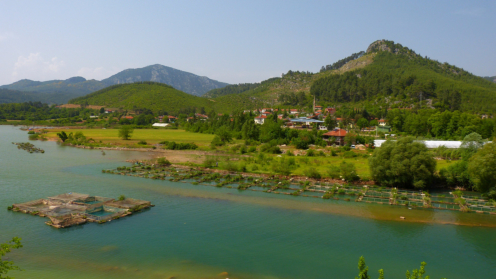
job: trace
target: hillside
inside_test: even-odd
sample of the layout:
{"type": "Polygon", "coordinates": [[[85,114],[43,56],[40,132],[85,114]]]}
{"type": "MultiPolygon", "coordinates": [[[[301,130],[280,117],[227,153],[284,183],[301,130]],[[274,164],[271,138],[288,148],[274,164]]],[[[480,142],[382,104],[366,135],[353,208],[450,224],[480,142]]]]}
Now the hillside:
{"type": "Polygon", "coordinates": [[[209,110],[211,109],[213,102],[207,99],[191,95],[178,90],[166,84],[151,82],[138,82],[136,83],[114,85],[78,98],[70,100],[69,103],[74,104],[81,104],[98,105],[108,107],[119,108],[129,110],[141,109],[145,108],[150,109],[155,112],[162,111],[170,113],[176,113],[193,108],[209,110]]]}
{"type": "MultiPolygon", "coordinates": [[[[220,82],[204,77],[199,76],[186,72],[160,65],[153,65],[147,67],[135,69],[127,69],[101,81],[95,80],[87,80],[82,77],[73,77],[66,80],[54,80],[41,82],[24,79],[9,85],[0,86],[0,89],[5,89],[18,91],[22,91],[22,101],[30,101],[49,100],[49,103],[66,103],[71,99],[91,93],[115,84],[131,83],[141,81],[153,81],[167,84],[177,89],[193,95],[200,96],[210,90],[224,87],[229,84],[220,82]],[[37,92],[32,94],[28,92],[37,92]],[[42,96],[37,95],[42,94],[42,96]]],[[[8,92],[4,91],[3,96],[5,101],[14,100],[20,99],[14,96],[7,96],[8,92]]],[[[15,95],[20,93],[11,93],[15,95]]]]}
{"type": "MultiPolygon", "coordinates": [[[[412,50],[390,41],[381,40],[373,43],[368,47],[366,52],[360,52],[352,55],[333,64],[322,67],[321,72],[314,74],[306,72],[290,71],[281,78],[268,80],[249,88],[245,85],[233,85],[228,88],[233,94],[218,96],[214,100],[224,101],[228,99],[233,99],[235,103],[243,103],[252,107],[261,105],[286,107],[291,106],[310,106],[315,95],[320,105],[338,106],[342,105],[364,107],[417,107],[422,98],[422,107],[428,107],[452,110],[456,109],[476,113],[496,113],[496,84],[447,63],[441,63],[426,57],[421,57],[412,50]]],[[[215,95],[218,91],[212,91],[205,95],[215,95]]]]}
{"type": "Polygon", "coordinates": [[[496,76],[491,76],[493,77],[486,76],[488,77],[483,77],[483,78],[492,82],[495,82],[496,84],[496,76]]]}
{"type": "Polygon", "coordinates": [[[49,104],[60,103],[59,100],[66,100],[66,102],[75,96],[67,93],[58,92],[50,93],[46,93],[23,91],[13,90],[0,88],[0,103],[12,103],[35,102],[40,102],[49,104]]]}
{"type": "Polygon", "coordinates": [[[144,81],[152,81],[167,84],[179,90],[196,96],[200,96],[213,89],[221,88],[226,86],[229,84],[199,76],[172,68],[156,64],[142,68],[134,69],[128,69],[120,72],[106,79],[102,80],[102,83],[108,86],[125,83],[130,83],[144,81]]]}

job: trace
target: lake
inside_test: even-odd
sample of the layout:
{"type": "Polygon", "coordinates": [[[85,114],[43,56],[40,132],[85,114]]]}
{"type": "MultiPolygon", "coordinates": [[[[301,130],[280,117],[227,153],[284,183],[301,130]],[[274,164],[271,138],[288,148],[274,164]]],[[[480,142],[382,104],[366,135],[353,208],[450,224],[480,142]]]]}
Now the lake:
{"type": "Polygon", "coordinates": [[[385,278],[404,278],[405,270],[419,268],[421,260],[427,262],[427,274],[434,278],[492,278],[496,269],[496,216],[437,210],[411,210],[380,205],[271,194],[132,177],[101,173],[101,169],[111,169],[128,164],[124,160],[146,158],[152,154],[146,152],[106,151],[104,157],[101,151],[60,146],[53,142],[31,141],[35,146],[45,150],[45,154],[31,154],[10,143],[28,141],[27,133],[11,126],[0,126],[0,244],[16,236],[21,237],[24,247],[6,255],[25,271],[8,273],[17,278],[196,278],[353,278],[358,274],[357,265],[360,256],[364,256],[372,278],[378,277],[377,269],[385,269],[385,278]],[[8,211],[7,206],[17,203],[55,195],[66,192],[74,192],[116,198],[120,195],[151,201],[157,206],[152,209],[104,224],[93,223],[66,229],[56,229],[43,224],[49,219],[8,211]],[[407,220],[401,221],[398,216],[406,216],[407,220]]]}

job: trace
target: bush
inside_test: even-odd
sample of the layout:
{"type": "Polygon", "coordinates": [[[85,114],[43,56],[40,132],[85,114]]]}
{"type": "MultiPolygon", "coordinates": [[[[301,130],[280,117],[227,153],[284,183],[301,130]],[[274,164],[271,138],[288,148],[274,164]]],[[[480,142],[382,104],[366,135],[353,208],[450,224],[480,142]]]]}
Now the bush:
{"type": "Polygon", "coordinates": [[[304,172],[305,176],[310,177],[308,178],[319,179],[321,178],[321,174],[314,168],[307,168],[304,172]]]}
{"type": "Polygon", "coordinates": [[[357,154],[355,152],[351,151],[346,151],[345,153],[344,151],[343,157],[346,158],[353,158],[357,157],[357,154]]]}
{"type": "Polygon", "coordinates": [[[313,149],[309,149],[306,154],[306,156],[312,157],[315,156],[315,151],[313,149]]]}
{"type": "Polygon", "coordinates": [[[123,195],[120,195],[118,198],[119,201],[122,201],[126,199],[127,198],[123,195]]]}
{"type": "Polygon", "coordinates": [[[168,160],[164,157],[160,158],[157,161],[158,164],[162,166],[167,166],[171,165],[170,161],[168,160]]]}
{"type": "Polygon", "coordinates": [[[164,148],[171,150],[195,150],[199,147],[194,143],[181,143],[171,142],[163,141],[166,142],[166,147],[164,148]]]}
{"type": "Polygon", "coordinates": [[[39,135],[37,134],[30,134],[29,136],[29,140],[38,140],[39,139],[39,135]]]}
{"type": "Polygon", "coordinates": [[[360,179],[356,173],[356,169],[354,164],[352,163],[348,163],[344,161],[340,164],[340,169],[341,175],[345,180],[346,181],[355,181],[360,179]]]}
{"type": "Polygon", "coordinates": [[[28,134],[35,134],[35,132],[33,131],[28,131],[28,134]]]}
{"type": "Polygon", "coordinates": [[[338,179],[340,177],[340,173],[341,171],[339,167],[331,165],[327,171],[327,174],[333,179],[338,179]]]}
{"type": "Polygon", "coordinates": [[[251,146],[248,150],[248,152],[253,153],[251,152],[256,152],[256,147],[255,146],[251,146]]]}
{"type": "Polygon", "coordinates": [[[147,145],[147,142],[143,140],[141,140],[137,143],[140,145],[147,145]]]}

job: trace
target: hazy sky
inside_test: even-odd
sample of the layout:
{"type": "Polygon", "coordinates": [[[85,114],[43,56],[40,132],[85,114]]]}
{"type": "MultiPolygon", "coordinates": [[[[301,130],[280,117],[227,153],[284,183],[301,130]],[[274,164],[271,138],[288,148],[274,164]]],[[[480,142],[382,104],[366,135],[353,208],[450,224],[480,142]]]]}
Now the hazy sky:
{"type": "Polygon", "coordinates": [[[35,80],[64,79],[74,76],[82,76],[88,79],[102,79],[128,68],[137,68],[155,64],[161,64],[228,83],[258,82],[294,70],[317,72],[322,65],[330,64],[351,54],[366,49],[371,42],[380,39],[392,40],[410,48],[424,56],[461,67],[479,76],[496,75],[496,1],[268,1],[185,1],[0,1],[0,84],[6,84],[25,78],[35,80]]]}

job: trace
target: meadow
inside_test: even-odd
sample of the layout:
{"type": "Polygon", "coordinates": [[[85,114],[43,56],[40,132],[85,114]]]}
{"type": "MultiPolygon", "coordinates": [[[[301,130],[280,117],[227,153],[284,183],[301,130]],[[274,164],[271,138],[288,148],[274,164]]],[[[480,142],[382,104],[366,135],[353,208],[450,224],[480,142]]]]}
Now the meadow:
{"type": "Polygon", "coordinates": [[[46,136],[51,139],[58,139],[57,133],[64,131],[68,134],[71,132],[75,134],[77,132],[82,132],[87,139],[91,138],[97,142],[102,142],[103,144],[120,145],[122,146],[127,145],[134,145],[141,141],[146,141],[148,145],[157,144],[162,141],[174,141],[180,143],[195,143],[201,147],[208,147],[215,135],[188,132],[184,130],[162,129],[134,129],[130,140],[123,140],[118,135],[119,129],[51,129],[46,136]]]}
{"type": "MultiPolygon", "coordinates": [[[[296,156],[292,157],[285,155],[277,155],[259,152],[253,152],[242,155],[232,148],[234,146],[241,146],[243,141],[236,140],[229,146],[222,147],[210,156],[217,162],[216,167],[221,169],[241,171],[264,174],[274,174],[274,165],[283,158],[294,158],[295,162],[291,169],[291,175],[304,176],[307,171],[311,168],[317,171],[324,177],[328,177],[328,171],[331,166],[339,166],[343,161],[354,164],[357,174],[362,178],[366,179],[370,178],[370,172],[368,164],[368,157],[371,153],[364,151],[354,150],[357,156],[353,158],[346,158],[343,153],[336,148],[337,156],[330,156],[331,147],[317,149],[325,151],[326,156],[296,156]]],[[[135,129],[130,140],[123,140],[118,137],[118,129],[51,129],[46,135],[47,138],[54,140],[58,139],[57,134],[62,131],[69,133],[81,132],[87,137],[102,145],[136,147],[149,147],[162,141],[173,141],[179,143],[195,143],[203,150],[211,150],[210,144],[215,135],[210,134],[194,133],[179,129],[175,130],[171,129],[135,129]],[[137,144],[141,141],[146,141],[148,146],[141,146],[137,144]]],[[[448,166],[450,162],[446,160],[437,160],[437,170],[448,166]]],[[[207,158],[203,156],[192,161],[200,162],[207,158]]],[[[295,153],[296,149],[289,147],[285,149],[295,153]]],[[[175,162],[171,160],[174,163],[181,163],[181,161],[175,162]]],[[[189,153],[189,157],[194,156],[189,153]]]]}

